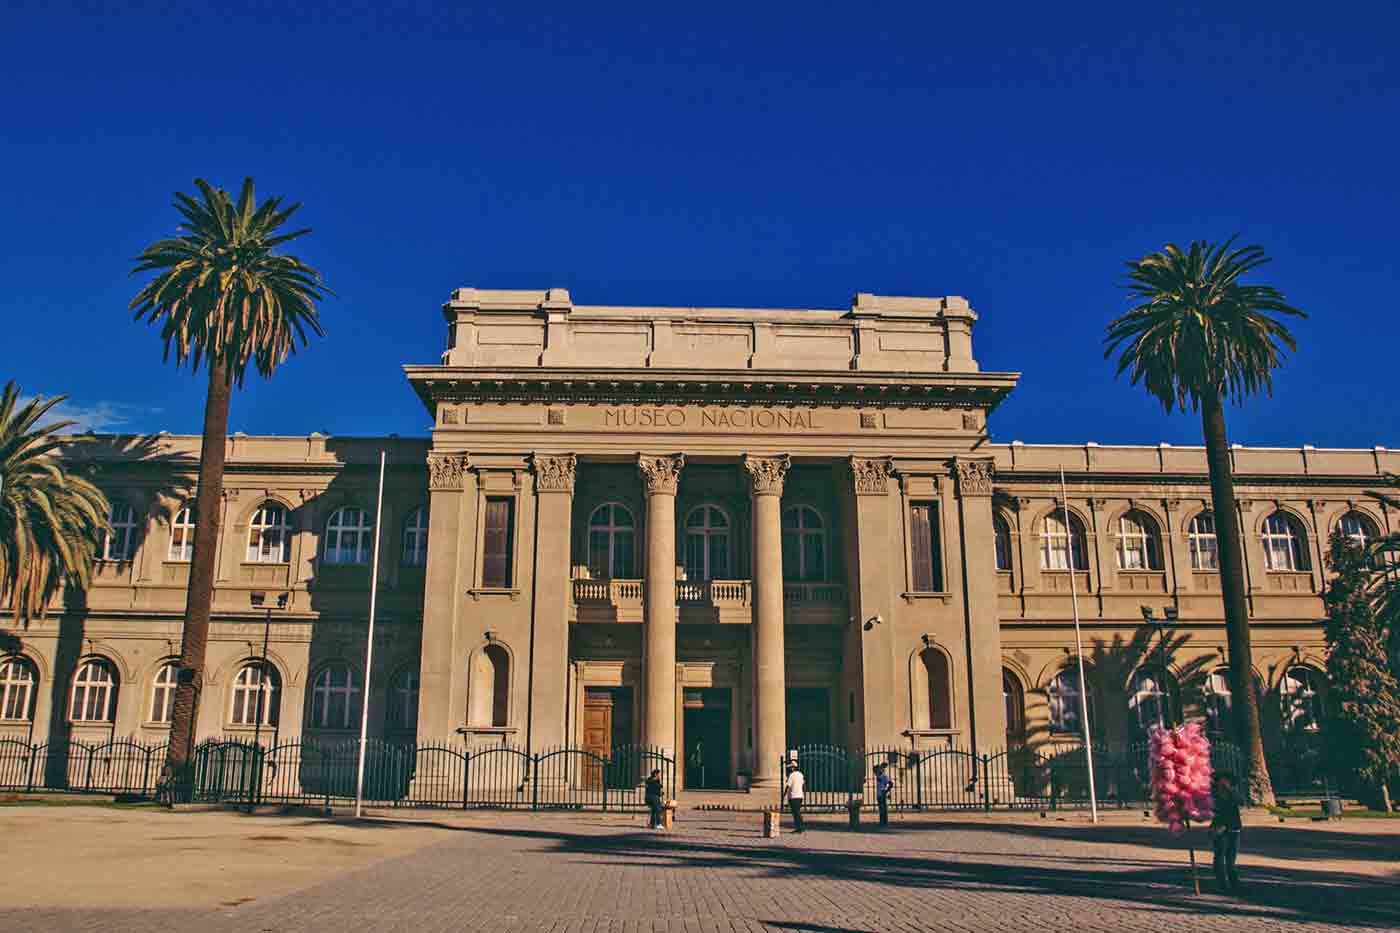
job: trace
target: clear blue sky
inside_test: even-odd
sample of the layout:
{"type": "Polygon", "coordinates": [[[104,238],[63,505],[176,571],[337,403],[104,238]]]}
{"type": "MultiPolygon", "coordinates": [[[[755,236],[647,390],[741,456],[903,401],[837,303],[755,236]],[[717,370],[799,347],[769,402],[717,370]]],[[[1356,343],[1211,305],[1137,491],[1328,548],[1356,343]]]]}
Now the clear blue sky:
{"type": "Polygon", "coordinates": [[[230,4],[187,13],[180,4],[125,3],[119,16],[13,0],[0,13],[3,198],[0,202],[0,305],[5,326],[0,379],[17,378],[27,392],[68,393],[90,423],[109,430],[199,431],[203,384],[163,364],[156,331],[129,321],[130,258],[176,225],[170,197],[198,175],[230,188],[252,174],[262,192],[300,199],[313,234],[298,246],[339,295],[323,307],[328,334],[266,384],[254,376],[234,403],[232,428],[250,433],[425,434],[428,420],[398,367],[437,359],[446,334],[437,308],[453,287],[569,287],[577,303],[844,307],[855,292],[967,296],[981,315],[974,346],[983,368],[1023,372],[1022,385],[991,421],[996,441],[1199,444],[1196,418],[1164,415],[1141,391],[1115,379],[1099,348],[1104,324],[1123,308],[1122,262],[1173,241],[1241,233],[1276,258],[1265,274],[1312,316],[1295,327],[1302,348],[1279,373],[1276,396],[1231,415],[1232,441],[1255,445],[1400,446],[1400,412],[1394,393],[1400,283],[1394,232],[1400,212],[1400,4],[1361,4],[899,4],[499,4],[230,4]]]}

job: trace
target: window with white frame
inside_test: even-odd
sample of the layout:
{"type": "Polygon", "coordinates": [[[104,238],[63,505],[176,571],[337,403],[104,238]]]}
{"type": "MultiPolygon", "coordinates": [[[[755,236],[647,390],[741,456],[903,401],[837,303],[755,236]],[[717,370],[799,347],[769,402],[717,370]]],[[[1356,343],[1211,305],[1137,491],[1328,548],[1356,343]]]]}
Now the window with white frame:
{"type": "Polygon", "coordinates": [[[243,664],[233,682],[230,721],[234,726],[277,726],[279,721],[281,684],[279,674],[274,666],[261,660],[243,664]]]}
{"type": "Polygon", "coordinates": [[[419,675],[417,670],[409,668],[400,671],[393,680],[390,693],[390,704],[389,727],[395,730],[414,730],[417,724],[419,693],[419,675]]]}
{"type": "Polygon", "coordinates": [[[1279,683],[1279,693],[1282,731],[1292,734],[1317,732],[1321,728],[1321,677],[1315,670],[1300,665],[1289,668],[1279,683]]]}
{"type": "Polygon", "coordinates": [[[1309,569],[1306,536],[1300,524],[1294,517],[1283,511],[1278,511],[1266,518],[1262,533],[1266,569],[1273,571],[1301,571],[1309,569]]]}
{"type": "Polygon", "coordinates": [[[1156,725],[1170,726],[1169,688],[1165,673],[1156,669],[1144,669],[1136,672],[1132,679],[1129,700],[1129,709],[1135,716],[1139,729],[1145,731],[1156,725]]]}
{"type": "Polygon", "coordinates": [[[172,660],[161,665],[156,674],[152,686],[152,694],[149,721],[153,723],[170,723],[173,718],[173,705],[178,682],[178,664],[172,660]]]}
{"type": "Polygon", "coordinates": [[[705,581],[727,577],[730,572],[731,524],[725,512],[715,505],[702,505],[692,510],[687,517],[685,524],[686,543],[685,564],[687,579],[691,581],[705,581]]]}
{"type": "Polygon", "coordinates": [[[1004,517],[999,514],[994,514],[994,530],[996,570],[1001,571],[1012,571],[1012,552],[1010,528],[1004,517]]]}
{"type": "Polygon", "coordinates": [[[1070,513],[1068,529],[1065,524],[1065,514],[1062,509],[1045,516],[1043,523],[1041,558],[1042,570],[1070,570],[1072,561],[1074,570],[1087,570],[1088,564],[1084,528],[1078,517],[1070,513]]]}
{"type": "Polygon", "coordinates": [[[821,515],[814,509],[805,505],[798,505],[785,510],[782,516],[782,549],[784,580],[815,582],[827,580],[827,531],[821,515]]]}
{"type": "Polygon", "coordinates": [[[120,501],[113,501],[109,515],[110,530],[104,532],[100,559],[110,561],[128,561],[133,558],[135,549],[137,526],[135,509],[130,505],[120,501]]]}
{"type": "Polygon", "coordinates": [[[623,505],[616,503],[604,503],[593,510],[588,523],[588,566],[590,575],[595,579],[628,579],[636,576],[636,524],[631,511],[623,505]]]}
{"type": "Polygon", "coordinates": [[[37,691],[37,678],[34,666],[28,659],[20,656],[11,656],[0,661],[0,720],[31,722],[34,714],[37,691]]]}
{"type": "Polygon", "coordinates": [[[355,507],[343,507],[333,512],[327,523],[324,547],[324,559],[327,564],[348,565],[368,564],[370,557],[373,536],[372,521],[368,510],[355,507]]]}
{"type": "Polygon", "coordinates": [[[1209,673],[1204,686],[1204,709],[1208,733],[1220,735],[1229,734],[1232,730],[1232,719],[1233,701],[1229,669],[1221,668],[1209,673]]]}
{"type": "Polygon", "coordinates": [[[110,722],[114,720],[118,689],[118,682],[113,665],[104,659],[93,658],[84,662],[74,676],[70,698],[70,719],[75,722],[110,722]]]}
{"type": "Polygon", "coordinates": [[[1050,681],[1046,691],[1050,716],[1050,729],[1053,734],[1076,734],[1081,732],[1082,714],[1078,673],[1076,669],[1065,669],[1050,681]]]}
{"type": "Polygon", "coordinates": [[[1341,533],[1354,544],[1364,549],[1377,537],[1378,532],[1375,524],[1370,518],[1355,510],[1348,512],[1341,517],[1338,527],[1341,533]]]}
{"type": "Polygon", "coordinates": [[[331,729],[349,729],[358,723],[359,705],[362,692],[357,673],[346,664],[336,664],[324,667],[314,680],[312,690],[311,723],[312,728],[331,729]]]}
{"type": "Polygon", "coordinates": [[[1156,523],[1150,516],[1139,510],[1131,510],[1118,519],[1116,548],[1118,568],[1122,570],[1162,570],[1162,562],[1156,523]]]}
{"type": "Polygon", "coordinates": [[[1203,571],[1219,571],[1219,553],[1215,522],[1213,514],[1209,512],[1202,512],[1192,518],[1188,527],[1188,547],[1192,569],[1203,571]]]}
{"type": "Polygon", "coordinates": [[[424,566],[426,561],[428,532],[428,512],[426,506],[419,506],[410,513],[404,524],[402,548],[402,562],[403,566],[418,567],[424,566]]]}
{"type": "Polygon", "coordinates": [[[195,514],[193,506],[187,505],[178,510],[171,525],[171,535],[168,560],[174,562],[187,562],[192,560],[194,548],[195,514]]]}
{"type": "Polygon", "coordinates": [[[255,512],[250,522],[246,561],[250,563],[287,563],[289,559],[290,527],[286,507],[270,501],[260,506],[255,512]]]}

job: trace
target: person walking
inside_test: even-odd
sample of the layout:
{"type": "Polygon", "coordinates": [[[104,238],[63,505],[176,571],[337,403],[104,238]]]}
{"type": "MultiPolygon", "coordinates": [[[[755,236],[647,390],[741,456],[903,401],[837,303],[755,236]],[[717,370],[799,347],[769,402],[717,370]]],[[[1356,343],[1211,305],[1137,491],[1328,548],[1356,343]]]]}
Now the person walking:
{"type": "Polygon", "coordinates": [[[889,822],[888,815],[889,798],[894,783],[887,773],[885,764],[875,766],[877,803],[879,812],[879,822],[881,827],[887,827],[889,822]]]}
{"type": "Polygon", "coordinates": [[[786,781],[784,785],[784,794],[794,821],[794,832],[799,834],[805,832],[801,810],[805,792],[805,777],[795,762],[789,766],[786,781]]]}
{"type": "Polygon", "coordinates": [[[654,831],[664,831],[662,814],[664,809],[664,792],[660,769],[654,769],[645,782],[645,801],[650,811],[649,828],[654,831]]]}
{"type": "Polygon", "coordinates": [[[1242,889],[1237,868],[1237,860],[1242,827],[1241,812],[1241,799],[1235,787],[1236,781],[1233,774],[1223,771],[1216,773],[1213,784],[1214,817],[1210,825],[1214,855],[1213,869],[1222,891],[1238,894],[1242,889]]]}

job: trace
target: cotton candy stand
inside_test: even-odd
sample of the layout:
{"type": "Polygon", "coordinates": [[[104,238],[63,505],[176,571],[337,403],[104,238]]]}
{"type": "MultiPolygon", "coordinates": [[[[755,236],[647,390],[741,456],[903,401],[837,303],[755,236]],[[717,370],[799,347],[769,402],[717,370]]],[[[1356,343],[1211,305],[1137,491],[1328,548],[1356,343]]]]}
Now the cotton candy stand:
{"type": "MultiPolygon", "coordinates": [[[[1149,756],[1151,775],[1151,792],[1156,818],[1166,825],[1171,834],[1180,835],[1188,830],[1192,821],[1207,822],[1213,818],[1212,773],[1209,741],[1197,723],[1189,723],[1172,729],[1152,727],[1149,741],[1149,756]]],[[[1200,893],[1194,848],[1188,841],[1195,894],[1200,893]]]]}

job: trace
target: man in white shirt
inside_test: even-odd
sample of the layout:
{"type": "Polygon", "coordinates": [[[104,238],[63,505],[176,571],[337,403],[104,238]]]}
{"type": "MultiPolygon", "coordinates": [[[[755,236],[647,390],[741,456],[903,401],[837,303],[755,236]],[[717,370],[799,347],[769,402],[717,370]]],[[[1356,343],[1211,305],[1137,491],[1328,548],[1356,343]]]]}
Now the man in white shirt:
{"type": "Polygon", "coordinates": [[[789,808],[793,818],[796,833],[804,832],[803,820],[801,810],[804,794],[805,778],[795,762],[789,765],[783,793],[788,802],[789,808]]]}

